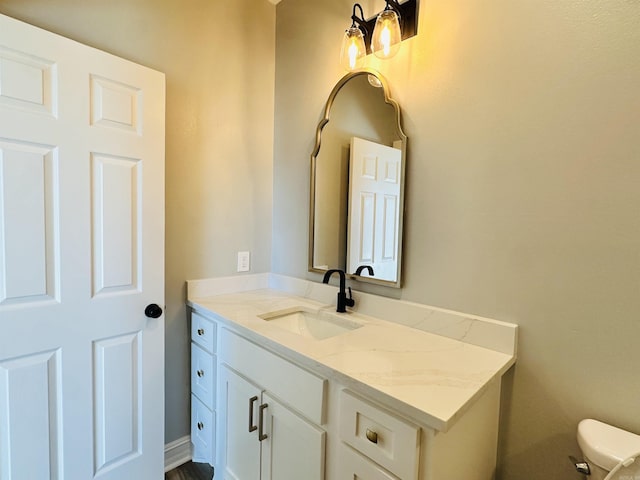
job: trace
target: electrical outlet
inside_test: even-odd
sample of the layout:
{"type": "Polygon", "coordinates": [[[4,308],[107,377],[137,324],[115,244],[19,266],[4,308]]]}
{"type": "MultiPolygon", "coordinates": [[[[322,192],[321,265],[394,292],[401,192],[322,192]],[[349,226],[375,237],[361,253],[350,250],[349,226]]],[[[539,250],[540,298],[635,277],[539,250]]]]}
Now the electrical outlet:
{"type": "Polygon", "coordinates": [[[241,251],[243,252],[238,252],[237,257],[237,272],[246,272],[250,271],[250,251],[241,251]]]}

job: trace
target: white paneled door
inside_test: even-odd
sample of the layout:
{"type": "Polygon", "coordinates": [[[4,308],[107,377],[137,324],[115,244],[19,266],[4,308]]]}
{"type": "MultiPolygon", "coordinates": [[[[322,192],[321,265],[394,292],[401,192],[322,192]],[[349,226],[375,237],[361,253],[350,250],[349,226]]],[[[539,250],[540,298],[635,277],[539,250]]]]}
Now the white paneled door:
{"type": "Polygon", "coordinates": [[[164,372],[164,324],[160,311],[147,305],[164,303],[164,75],[108,54],[0,15],[0,480],[85,480],[94,478],[126,480],[158,480],[163,476],[164,372]]]}
{"type": "Polygon", "coordinates": [[[401,150],[352,136],[350,152],[350,194],[348,220],[348,238],[347,271],[352,274],[360,265],[369,265],[373,267],[376,278],[393,282],[398,281],[398,248],[400,203],[401,157],[401,150]]]}

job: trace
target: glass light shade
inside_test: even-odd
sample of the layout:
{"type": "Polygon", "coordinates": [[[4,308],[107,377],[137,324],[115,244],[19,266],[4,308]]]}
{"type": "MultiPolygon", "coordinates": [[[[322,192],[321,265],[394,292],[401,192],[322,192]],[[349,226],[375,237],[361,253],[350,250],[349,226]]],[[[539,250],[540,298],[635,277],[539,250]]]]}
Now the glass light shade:
{"type": "Polygon", "coordinates": [[[398,52],[402,38],[398,14],[393,10],[384,10],[378,15],[372,37],[371,46],[372,50],[377,57],[385,59],[393,57],[398,52]]]}
{"type": "Polygon", "coordinates": [[[376,88],[382,88],[382,82],[374,75],[369,74],[367,77],[368,79],[368,83],[372,86],[376,88]]]}
{"type": "Polygon", "coordinates": [[[358,27],[353,26],[346,30],[343,39],[341,51],[341,56],[340,60],[341,64],[345,69],[350,71],[358,68],[360,61],[366,54],[366,50],[363,33],[358,27]]]}

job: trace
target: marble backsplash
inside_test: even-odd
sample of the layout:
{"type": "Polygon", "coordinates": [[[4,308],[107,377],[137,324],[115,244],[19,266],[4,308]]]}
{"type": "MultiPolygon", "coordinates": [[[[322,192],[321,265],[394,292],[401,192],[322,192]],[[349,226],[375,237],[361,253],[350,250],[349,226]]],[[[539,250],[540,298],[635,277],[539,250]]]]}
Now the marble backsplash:
{"type": "MultiPolygon", "coordinates": [[[[350,310],[361,314],[379,318],[406,326],[514,356],[517,352],[517,325],[477,316],[416,303],[354,291],[355,307],[350,310]]],[[[188,280],[187,285],[188,291],[187,295],[190,300],[224,294],[265,289],[277,290],[329,305],[335,305],[338,287],[271,273],[263,273],[196,280],[188,280]]]]}

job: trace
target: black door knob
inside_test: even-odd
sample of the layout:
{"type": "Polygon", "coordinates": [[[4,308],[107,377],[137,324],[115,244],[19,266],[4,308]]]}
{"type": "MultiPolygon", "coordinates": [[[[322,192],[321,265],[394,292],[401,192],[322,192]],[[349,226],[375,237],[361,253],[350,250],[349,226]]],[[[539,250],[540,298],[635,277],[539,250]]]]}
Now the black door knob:
{"type": "Polygon", "coordinates": [[[163,312],[161,307],[156,304],[149,304],[145,309],[145,315],[150,318],[157,318],[161,316],[163,312]]]}

